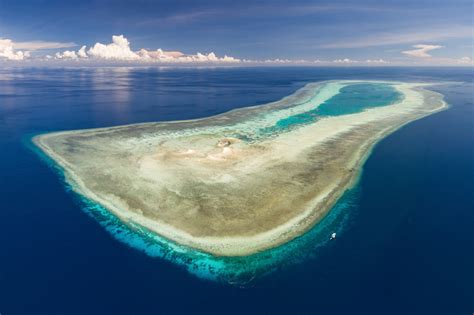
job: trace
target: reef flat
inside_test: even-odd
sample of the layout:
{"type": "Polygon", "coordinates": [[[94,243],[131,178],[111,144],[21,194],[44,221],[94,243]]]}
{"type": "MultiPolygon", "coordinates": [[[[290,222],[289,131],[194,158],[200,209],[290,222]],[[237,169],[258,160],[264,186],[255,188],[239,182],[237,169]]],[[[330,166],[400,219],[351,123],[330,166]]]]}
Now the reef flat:
{"type": "Polygon", "coordinates": [[[245,256],[282,244],[304,233],[321,219],[357,178],[362,165],[370,150],[378,141],[404,124],[441,110],[447,107],[440,94],[424,89],[425,84],[372,81],[330,81],[310,84],[278,102],[240,109],[208,118],[186,121],[147,123],[106,128],[48,133],[34,137],[33,142],[63,168],[68,181],[76,191],[88,199],[101,205],[129,226],[138,225],[167,239],[192,248],[219,256],[245,256]]]}

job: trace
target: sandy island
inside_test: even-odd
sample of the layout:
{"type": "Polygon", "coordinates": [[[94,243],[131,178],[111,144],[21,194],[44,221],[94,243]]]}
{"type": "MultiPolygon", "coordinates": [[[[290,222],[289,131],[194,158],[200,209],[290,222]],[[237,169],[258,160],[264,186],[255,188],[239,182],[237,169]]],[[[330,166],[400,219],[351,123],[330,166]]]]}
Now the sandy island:
{"type": "MultiPolygon", "coordinates": [[[[326,117],[286,130],[264,133],[280,120],[315,108],[338,93],[342,87],[357,82],[351,81],[329,81],[305,86],[294,94],[274,103],[236,110],[216,116],[198,120],[139,124],[107,128],[50,133],[33,137],[34,143],[63,168],[67,179],[78,193],[100,204],[120,218],[125,224],[134,223],[177,243],[220,256],[240,256],[252,254],[284,243],[300,235],[317,223],[331,208],[342,194],[353,185],[370,150],[380,139],[407,123],[448,107],[440,94],[423,89],[424,84],[390,82],[404,97],[392,105],[369,108],[353,114],[326,117]]],[[[371,81],[378,84],[387,83],[371,81]]]]}

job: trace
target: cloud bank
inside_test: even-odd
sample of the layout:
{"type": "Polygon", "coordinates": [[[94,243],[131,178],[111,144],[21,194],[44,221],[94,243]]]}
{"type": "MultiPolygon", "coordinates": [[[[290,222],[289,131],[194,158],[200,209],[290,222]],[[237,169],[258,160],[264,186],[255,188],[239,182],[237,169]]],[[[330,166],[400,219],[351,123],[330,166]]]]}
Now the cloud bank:
{"type": "Polygon", "coordinates": [[[230,56],[218,57],[215,53],[211,52],[207,54],[198,53],[188,55],[178,51],[165,51],[161,49],[153,50],[141,49],[137,51],[132,50],[129,40],[122,35],[114,35],[110,44],[97,43],[87,50],[86,46],[82,46],[77,52],[68,50],[56,53],[55,59],[66,59],[75,60],[91,58],[96,60],[119,61],[132,61],[140,63],[149,63],[153,62],[164,63],[238,63],[242,60],[230,56]]]}
{"type": "Polygon", "coordinates": [[[0,59],[17,61],[24,60],[30,58],[30,53],[31,51],[51,49],[57,49],[71,47],[76,46],[76,44],[72,42],[63,43],[61,42],[37,41],[15,42],[10,39],[4,39],[0,38],[0,59]]]}
{"type": "Polygon", "coordinates": [[[350,64],[359,63],[359,61],[350,59],[349,58],[346,58],[342,59],[337,59],[333,60],[334,63],[339,64],[350,64]]]}

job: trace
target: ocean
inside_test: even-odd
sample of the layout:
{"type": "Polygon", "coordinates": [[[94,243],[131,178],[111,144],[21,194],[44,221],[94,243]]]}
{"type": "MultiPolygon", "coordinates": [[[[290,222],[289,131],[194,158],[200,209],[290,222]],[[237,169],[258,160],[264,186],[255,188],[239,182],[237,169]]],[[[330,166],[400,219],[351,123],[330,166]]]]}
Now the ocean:
{"type": "Polygon", "coordinates": [[[474,310],[474,170],[474,89],[472,68],[309,68],[304,67],[216,68],[123,68],[0,68],[0,189],[0,314],[135,314],[206,313],[377,314],[471,314],[474,310]],[[318,242],[318,226],[299,239],[306,245],[297,248],[294,255],[282,254],[279,262],[259,272],[265,275],[234,283],[207,280],[194,274],[189,267],[192,262],[177,264],[170,259],[156,257],[144,247],[121,241],[117,231],[105,228],[100,213],[94,213],[31,148],[30,140],[33,135],[51,131],[103,127],[142,122],[190,119],[210,116],[240,107],[262,104],[281,99],[310,82],[336,79],[390,80],[444,83],[429,88],[445,95],[449,109],[405,126],[379,143],[366,163],[358,185],[326,218],[339,227],[337,241],[318,242]]]}

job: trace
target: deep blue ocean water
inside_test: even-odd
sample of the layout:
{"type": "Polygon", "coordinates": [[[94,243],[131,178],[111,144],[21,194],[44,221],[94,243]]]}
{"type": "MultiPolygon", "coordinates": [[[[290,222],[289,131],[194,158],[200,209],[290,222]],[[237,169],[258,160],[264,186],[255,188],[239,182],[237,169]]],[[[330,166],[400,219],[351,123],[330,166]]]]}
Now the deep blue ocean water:
{"type": "Polygon", "coordinates": [[[121,314],[220,313],[351,314],[473,314],[474,308],[474,98],[473,69],[459,68],[216,68],[187,69],[155,68],[45,69],[3,68],[0,74],[0,314],[121,314]],[[371,79],[441,82],[451,82],[431,88],[444,94],[451,107],[447,110],[407,125],[379,143],[366,163],[358,188],[357,205],[336,241],[318,248],[317,254],[299,263],[286,266],[242,287],[199,279],[182,268],[165,260],[151,257],[118,241],[93,218],[85,213],[74,195],[66,191],[62,180],[26,146],[31,135],[47,131],[101,127],[140,122],[197,118],[220,113],[237,107],[261,104],[280,99],[308,83],[327,79],[371,79]]]}

